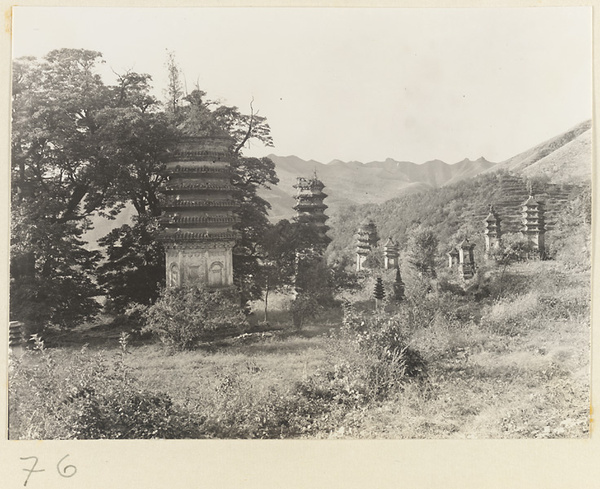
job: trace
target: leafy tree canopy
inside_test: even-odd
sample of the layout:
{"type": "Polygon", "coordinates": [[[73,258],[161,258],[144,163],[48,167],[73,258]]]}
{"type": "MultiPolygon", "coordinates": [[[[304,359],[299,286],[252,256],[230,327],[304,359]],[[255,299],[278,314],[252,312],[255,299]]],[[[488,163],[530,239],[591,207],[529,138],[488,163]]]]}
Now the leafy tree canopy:
{"type": "Polygon", "coordinates": [[[81,237],[90,224],[88,217],[96,213],[112,218],[129,202],[134,206],[139,217],[136,223],[113,231],[100,242],[106,247],[107,259],[100,269],[98,283],[106,287],[115,304],[122,308],[127,301],[145,302],[155,297],[161,282],[162,250],[156,242],[154,218],[160,215],[160,186],[164,180],[164,157],[181,136],[224,133],[232,138],[232,152],[238,156],[233,165],[234,183],[239,189],[242,202],[239,227],[243,238],[235,249],[241,275],[257,265],[256,243],[268,224],[266,216],[269,204],[257,195],[257,188],[278,182],[271,160],[243,157],[242,150],[253,139],[272,146],[269,124],[251,108],[250,114],[208,100],[199,88],[184,96],[181,90],[180,73],[172,55],[168,64],[170,84],[165,108],[152,96],[150,75],[131,71],[117,74],[114,85],[106,85],[98,72],[103,61],[101,53],[82,49],[53,50],[41,59],[29,57],[15,60],[13,67],[12,194],[13,227],[11,237],[11,285],[12,297],[11,314],[16,318],[25,318],[24,309],[35,303],[36,320],[67,325],[90,316],[97,310],[90,297],[98,293],[94,278],[98,256],[85,250],[81,237]],[[48,287],[66,300],[46,300],[41,287],[48,287]],[[64,306],[63,316],[53,309],[64,306]]]}

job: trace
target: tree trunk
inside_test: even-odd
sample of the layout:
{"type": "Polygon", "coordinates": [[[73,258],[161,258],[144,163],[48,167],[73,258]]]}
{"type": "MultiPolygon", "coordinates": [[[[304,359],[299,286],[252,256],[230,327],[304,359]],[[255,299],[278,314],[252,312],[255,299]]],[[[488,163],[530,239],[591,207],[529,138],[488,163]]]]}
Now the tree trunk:
{"type": "Polygon", "coordinates": [[[268,305],[269,285],[269,280],[267,276],[265,286],[264,311],[264,322],[267,323],[268,321],[268,305]]]}

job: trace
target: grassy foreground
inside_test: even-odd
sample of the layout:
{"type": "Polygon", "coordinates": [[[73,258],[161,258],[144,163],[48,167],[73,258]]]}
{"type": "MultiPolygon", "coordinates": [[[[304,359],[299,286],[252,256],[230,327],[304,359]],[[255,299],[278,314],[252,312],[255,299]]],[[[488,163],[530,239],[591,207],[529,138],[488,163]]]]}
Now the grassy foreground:
{"type": "Polygon", "coordinates": [[[25,438],[439,438],[577,438],[589,436],[589,270],[566,270],[557,262],[532,262],[512,266],[507,272],[508,287],[501,297],[479,304],[471,317],[453,317],[450,311],[437,310],[428,326],[414,329],[407,336],[408,346],[424,360],[423,373],[390,384],[388,370],[363,370],[373,359],[357,351],[352,344],[331,333],[340,329],[341,317],[333,312],[330,318],[308,325],[296,333],[280,312],[281,330],[181,352],[170,352],[153,343],[118,345],[119,332],[88,328],[79,333],[90,346],[82,353],[75,334],[63,346],[30,353],[11,362],[10,438],[25,438]],[[376,388],[385,376],[386,392],[376,388]]]}

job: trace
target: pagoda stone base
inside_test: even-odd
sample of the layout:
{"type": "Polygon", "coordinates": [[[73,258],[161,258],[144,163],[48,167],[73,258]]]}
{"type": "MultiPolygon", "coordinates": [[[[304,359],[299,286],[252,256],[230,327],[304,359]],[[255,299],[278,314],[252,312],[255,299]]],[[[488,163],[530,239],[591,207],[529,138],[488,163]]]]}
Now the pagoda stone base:
{"type": "Polygon", "coordinates": [[[166,282],[168,287],[203,285],[210,288],[228,287],[233,285],[233,276],[232,245],[221,243],[217,244],[211,243],[200,243],[192,245],[166,247],[166,282]]]}
{"type": "Polygon", "coordinates": [[[463,279],[464,280],[469,280],[473,278],[475,274],[475,268],[472,264],[468,264],[464,263],[466,264],[459,264],[458,269],[459,277],[463,279]]]}
{"type": "Polygon", "coordinates": [[[363,270],[364,266],[364,262],[366,259],[367,255],[365,254],[357,254],[356,257],[356,271],[360,271],[363,270]]]}
{"type": "Polygon", "coordinates": [[[532,244],[534,250],[538,251],[542,254],[545,250],[545,235],[541,233],[522,232],[523,237],[532,244]]]}

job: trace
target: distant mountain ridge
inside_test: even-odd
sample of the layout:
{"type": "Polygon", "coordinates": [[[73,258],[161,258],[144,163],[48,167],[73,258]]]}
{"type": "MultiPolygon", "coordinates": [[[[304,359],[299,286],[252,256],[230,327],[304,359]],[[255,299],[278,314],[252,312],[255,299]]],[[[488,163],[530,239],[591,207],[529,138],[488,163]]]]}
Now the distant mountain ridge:
{"type": "MultiPolygon", "coordinates": [[[[447,187],[480,174],[504,170],[521,177],[543,177],[555,184],[577,184],[591,181],[592,151],[592,120],[587,120],[563,133],[500,163],[489,162],[484,158],[473,160],[465,159],[453,164],[448,164],[440,160],[432,160],[421,164],[391,159],[367,162],[333,160],[328,165],[311,159],[307,161],[295,156],[285,156],[269,155],[275,164],[280,183],[268,190],[260,189],[259,194],[271,203],[270,219],[275,222],[281,219],[294,217],[294,186],[297,177],[310,177],[315,170],[326,186],[328,215],[332,216],[339,209],[348,205],[379,204],[392,199],[434,188],[447,187]]],[[[95,247],[97,239],[107,234],[111,229],[130,222],[135,211],[129,204],[113,222],[97,216],[92,218],[94,228],[86,234],[84,239],[95,247]]]]}
{"type": "Polygon", "coordinates": [[[432,188],[436,188],[474,176],[496,165],[482,157],[473,161],[466,159],[454,164],[449,164],[439,160],[432,160],[421,164],[405,161],[399,161],[389,158],[383,161],[374,161],[363,163],[355,161],[347,162],[336,160],[326,164],[313,160],[306,161],[296,156],[280,156],[272,154],[268,156],[275,163],[278,176],[280,180],[279,184],[270,190],[261,190],[261,196],[270,202],[272,206],[270,216],[273,221],[293,217],[294,193],[293,187],[298,176],[309,177],[315,172],[326,186],[325,191],[329,196],[326,202],[333,209],[342,205],[372,203],[381,203],[392,198],[432,188]]]}
{"type": "Polygon", "coordinates": [[[268,155],[275,163],[280,183],[268,191],[262,190],[260,195],[272,203],[270,217],[273,221],[293,217],[294,193],[293,186],[299,176],[308,177],[315,171],[326,186],[325,191],[329,196],[326,202],[330,207],[330,215],[342,205],[373,203],[378,204],[388,200],[428,189],[444,187],[481,174],[503,170],[526,178],[543,177],[553,183],[581,183],[590,180],[592,161],[592,120],[587,120],[563,133],[537,145],[526,151],[499,163],[493,163],[482,157],[476,160],[465,159],[452,165],[440,160],[431,160],[419,165],[408,161],[399,161],[389,158],[383,161],[362,162],[334,160],[327,164],[312,160],[305,161],[295,156],[268,155]]]}

